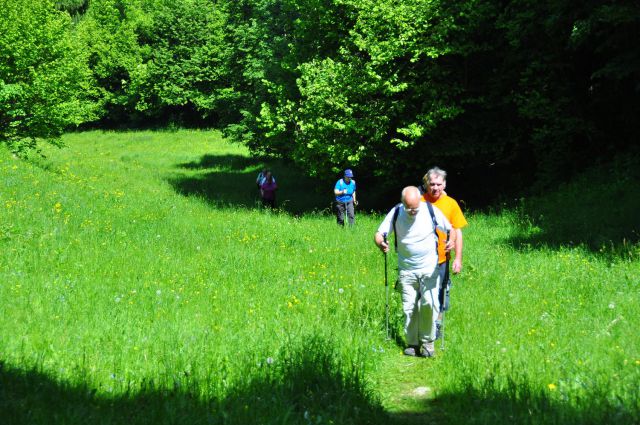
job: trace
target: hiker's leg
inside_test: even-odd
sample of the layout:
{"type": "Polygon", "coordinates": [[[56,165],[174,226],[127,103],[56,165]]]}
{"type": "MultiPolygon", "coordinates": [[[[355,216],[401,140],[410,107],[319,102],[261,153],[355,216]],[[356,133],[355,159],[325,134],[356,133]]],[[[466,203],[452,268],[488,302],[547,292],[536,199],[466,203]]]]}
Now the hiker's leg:
{"type": "Polygon", "coordinates": [[[340,202],[336,202],[335,207],[336,205],[336,212],[337,224],[343,226],[344,226],[344,215],[345,213],[344,204],[340,202]]]}
{"type": "Polygon", "coordinates": [[[449,272],[446,261],[439,265],[440,269],[439,299],[441,311],[449,311],[449,297],[450,285],[449,272]]]}
{"type": "Polygon", "coordinates": [[[438,315],[438,320],[442,320],[442,309],[444,306],[444,300],[445,288],[442,286],[446,283],[444,279],[446,271],[446,261],[438,265],[439,280],[438,287],[438,301],[441,309],[438,315]]]}
{"type": "Polygon", "coordinates": [[[444,294],[445,290],[444,286],[445,282],[444,280],[446,269],[446,262],[443,262],[438,265],[439,280],[438,289],[438,300],[440,304],[440,306],[443,306],[444,300],[444,294]]]}
{"type": "Polygon", "coordinates": [[[349,222],[349,225],[354,225],[355,215],[354,207],[354,203],[352,199],[351,201],[346,204],[347,210],[347,214],[349,222]]]}
{"type": "Polygon", "coordinates": [[[431,274],[424,274],[420,276],[420,290],[422,295],[420,299],[420,303],[419,307],[420,311],[419,318],[420,316],[419,338],[421,343],[434,341],[436,337],[436,330],[435,321],[437,320],[440,306],[438,299],[438,284],[441,277],[437,266],[431,274]]]}
{"type": "Polygon", "coordinates": [[[418,298],[419,294],[419,282],[416,275],[412,272],[400,271],[399,276],[399,290],[401,293],[402,298],[403,310],[405,317],[405,324],[404,328],[406,336],[407,345],[414,346],[419,346],[419,340],[418,336],[419,322],[418,298]]]}

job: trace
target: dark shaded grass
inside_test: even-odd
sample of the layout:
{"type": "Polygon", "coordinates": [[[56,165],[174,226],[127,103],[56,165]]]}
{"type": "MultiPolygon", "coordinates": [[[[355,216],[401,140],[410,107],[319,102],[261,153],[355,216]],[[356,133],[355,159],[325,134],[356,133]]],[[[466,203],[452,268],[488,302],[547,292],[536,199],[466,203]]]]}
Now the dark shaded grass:
{"type": "Polygon", "coordinates": [[[302,171],[283,161],[268,159],[254,159],[238,155],[214,155],[208,154],[195,161],[177,165],[180,171],[168,180],[176,192],[186,196],[196,196],[217,207],[227,206],[243,208],[254,208],[260,206],[259,190],[256,184],[256,178],[259,171],[266,167],[272,170],[278,185],[276,198],[277,208],[295,215],[321,211],[330,212],[332,207],[332,185],[309,177],[304,177],[302,171]]]}
{"type": "Polygon", "coordinates": [[[556,190],[545,195],[522,200],[518,209],[519,217],[519,232],[507,241],[513,246],[519,249],[546,247],[554,249],[565,246],[581,246],[593,253],[611,260],[620,259],[630,260],[640,258],[640,165],[640,155],[619,159],[607,167],[596,167],[569,184],[560,185],[556,190]]]}
{"type": "Polygon", "coordinates": [[[72,385],[58,380],[38,368],[26,371],[4,366],[0,369],[0,422],[6,424],[107,424],[126,423],[130,425],[143,424],[297,424],[320,423],[357,424],[386,423],[388,419],[381,406],[366,388],[363,379],[363,367],[357,354],[349,365],[340,362],[329,340],[311,337],[307,342],[287,351],[278,362],[263,365],[263,373],[250,376],[246,381],[227,390],[225,398],[217,399],[201,395],[208,385],[219,386],[217,382],[199,382],[185,375],[173,382],[160,385],[147,381],[127,390],[123,396],[105,397],[104,392],[86,385],[72,385]]]}
{"type": "Polygon", "coordinates": [[[323,341],[315,340],[291,355],[280,365],[271,365],[272,370],[230,390],[222,400],[200,397],[200,383],[186,378],[181,382],[175,382],[173,388],[156,388],[152,382],[144,382],[121,396],[110,398],[97,393],[96,389],[85,385],[72,386],[35,369],[24,371],[4,366],[0,371],[0,422],[7,424],[130,424],[297,424],[320,423],[351,424],[466,424],[508,423],[529,424],[639,424],[640,418],[637,402],[634,411],[624,406],[611,404],[602,392],[581,400],[579,408],[552,399],[544,393],[513,382],[506,390],[496,391],[488,380],[481,390],[468,386],[460,392],[441,393],[434,399],[424,399],[424,407],[415,412],[386,413],[363,385],[362,376],[355,370],[339,371],[334,354],[322,350],[323,341]]]}
{"type": "Polygon", "coordinates": [[[423,406],[415,411],[390,413],[392,422],[407,424],[508,424],[553,425],[557,424],[570,425],[597,425],[601,424],[620,425],[640,424],[640,405],[636,399],[634,406],[612,403],[606,391],[602,389],[571,401],[561,400],[551,397],[549,391],[535,390],[527,385],[511,380],[506,388],[497,390],[491,380],[486,380],[481,384],[482,388],[478,389],[468,383],[461,391],[449,392],[442,392],[434,399],[423,399],[423,406]]]}
{"type": "Polygon", "coordinates": [[[204,170],[214,168],[224,171],[243,171],[248,168],[260,168],[265,163],[257,159],[239,155],[228,154],[224,155],[214,155],[208,154],[202,156],[199,160],[181,164],[177,166],[185,169],[204,170]]]}
{"type": "MultiPolygon", "coordinates": [[[[258,172],[265,168],[272,170],[278,184],[277,201],[278,208],[288,213],[299,215],[310,213],[318,213],[333,214],[334,202],[333,189],[336,181],[343,176],[337,174],[334,181],[306,176],[304,171],[295,166],[292,162],[270,158],[252,158],[239,155],[225,154],[221,155],[207,154],[197,160],[176,165],[179,170],[185,170],[176,174],[168,180],[176,192],[186,196],[198,196],[215,206],[228,206],[246,208],[252,208],[260,205],[258,189],[255,182],[258,172]]],[[[366,177],[361,180],[357,178],[358,186],[358,198],[360,203],[357,208],[358,212],[385,211],[399,201],[400,186],[391,194],[381,191],[375,186],[367,185],[366,177]]]]}
{"type": "Polygon", "coordinates": [[[429,409],[439,412],[438,416],[442,418],[442,423],[464,423],[468,424],[509,423],[538,425],[543,424],[638,424],[640,419],[638,405],[633,407],[612,404],[607,398],[606,392],[594,393],[570,403],[551,398],[547,392],[537,391],[523,384],[512,381],[505,390],[494,390],[491,381],[486,381],[485,388],[478,390],[469,385],[459,392],[441,394],[430,403],[429,409]]]}

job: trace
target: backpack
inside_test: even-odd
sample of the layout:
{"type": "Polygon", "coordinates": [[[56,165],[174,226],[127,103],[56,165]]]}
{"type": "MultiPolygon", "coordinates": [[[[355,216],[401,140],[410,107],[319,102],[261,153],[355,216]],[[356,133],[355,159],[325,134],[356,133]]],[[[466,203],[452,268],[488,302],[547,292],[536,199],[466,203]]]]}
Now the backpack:
{"type": "MultiPolygon", "coordinates": [[[[436,253],[438,249],[438,236],[436,230],[437,226],[437,222],[433,208],[432,204],[430,202],[426,202],[431,218],[433,227],[433,231],[435,236],[435,241],[436,253]]],[[[394,208],[394,212],[392,220],[392,224],[394,233],[394,245],[397,253],[397,240],[398,240],[396,228],[396,223],[399,213],[399,207],[403,204],[399,203],[394,208]]]]}

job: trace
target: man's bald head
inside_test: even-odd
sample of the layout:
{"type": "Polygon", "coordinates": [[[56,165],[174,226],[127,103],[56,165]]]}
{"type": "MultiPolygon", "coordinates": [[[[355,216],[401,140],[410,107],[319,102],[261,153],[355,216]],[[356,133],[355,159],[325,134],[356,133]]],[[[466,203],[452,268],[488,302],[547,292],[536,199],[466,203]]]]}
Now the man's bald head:
{"type": "Polygon", "coordinates": [[[421,199],[421,195],[418,188],[414,186],[406,186],[402,191],[401,197],[401,201],[406,209],[415,209],[419,208],[421,199]]]}

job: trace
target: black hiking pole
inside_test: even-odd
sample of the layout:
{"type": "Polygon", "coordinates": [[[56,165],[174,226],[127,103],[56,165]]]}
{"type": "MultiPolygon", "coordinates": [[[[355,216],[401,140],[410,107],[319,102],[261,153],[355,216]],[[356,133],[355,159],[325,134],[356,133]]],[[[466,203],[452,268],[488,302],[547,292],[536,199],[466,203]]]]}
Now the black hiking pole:
{"type": "MultiPolygon", "coordinates": [[[[345,226],[343,227],[351,227],[351,221],[349,213],[349,205],[353,202],[352,200],[348,200],[343,202],[344,212],[344,216],[345,226]]],[[[344,193],[346,196],[348,191],[346,188],[344,193]]]]}
{"type": "MultiPolygon", "coordinates": [[[[388,277],[387,254],[387,252],[384,252],[385,266],[385,282],[386,302],[385,307],[386,327],[386,331],[387,339],[391,338],[390,337],[389,332],[389,298],[388,277]]],[[[385,244],[387,244],[387,233],[383,233],[383,239],[385,244]]]]}
{"type": "Polygon", "coordinates": [[[345,201],[343,204],[344,212],[343,221],[344,219],[344,226],[345,228],[350,226],[349,215],[348,204],[349,203],[345,201]]]}
{"type": "MultiPolygon", "coordinates": [[[[445,315],[446,311],[445,308],[447,301],[447,290],[449,286],[450,282],[449,268],[450,266],[450,254],[448,253],[446,254],[445,273],[444,282],[442,283],[443,293],[441,311],[442,311],[441,332],[442,340],[441,349],[444,350],[445,348],[445,315]]],[[[450,231],[447,231],[446,237],[446,241],[448,244],[450,237],[450,231]]]]}

